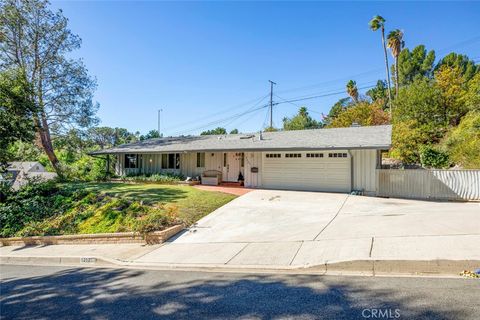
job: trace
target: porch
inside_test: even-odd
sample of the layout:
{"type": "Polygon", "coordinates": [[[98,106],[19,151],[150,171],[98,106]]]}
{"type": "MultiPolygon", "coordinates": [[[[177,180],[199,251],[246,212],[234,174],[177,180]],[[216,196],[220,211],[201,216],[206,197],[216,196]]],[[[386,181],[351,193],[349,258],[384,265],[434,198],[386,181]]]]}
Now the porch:
{"type": "Polygon", "coordinates": [[[150,174],[160,174],[164,173],[180,175],[194,179],[201,179],[204,174],[208,172],[217,172],[219,177],[218,181],[222,183],[237,183],[242,180],[247,187],[254,187],[258,186],[259,179],[257,175],[258,170],[252,173],[251,167],[258,167],[261,160],[261,153],[248,153],[232,151],[224,152],[194,152],[160,153],[131,153],[117,154],[116,160],[115,173],[120,176],[150,174]]]}

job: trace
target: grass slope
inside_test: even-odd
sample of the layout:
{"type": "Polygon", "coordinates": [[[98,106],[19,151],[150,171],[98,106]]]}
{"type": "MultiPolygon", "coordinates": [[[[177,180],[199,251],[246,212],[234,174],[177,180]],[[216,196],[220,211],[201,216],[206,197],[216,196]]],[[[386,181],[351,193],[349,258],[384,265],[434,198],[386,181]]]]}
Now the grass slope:
{"type": "Polygon", "coordinates": [[[237,196],[224,193],[200,190],[190,186],[147,184],[101,183],[77,183],[61,185],[64,189],[74,189],[75,198],[63,199],[68,205],[65,209],[43,219],[30,221],[14,235],[21,236],[100,233],[121,232],[133,231],[144,232],[160,230],[178,223],[189,225],[232,200],[237,196]]]}

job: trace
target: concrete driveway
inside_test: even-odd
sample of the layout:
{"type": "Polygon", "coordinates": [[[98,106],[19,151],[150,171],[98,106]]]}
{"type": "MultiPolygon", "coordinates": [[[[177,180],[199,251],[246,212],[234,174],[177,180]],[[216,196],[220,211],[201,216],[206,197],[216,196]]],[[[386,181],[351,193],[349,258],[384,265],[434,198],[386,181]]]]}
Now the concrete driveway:
{"type": "Polygon", "coordinates": [[[480,260],[480,203],[435,202],[354,196],[345,194],[266,190],[255,190],[236,199],[199,221],[196,225],[161,247],[137,259],[138,263],[246,266],[291,267],[304,267],[336,262],[359,260],[433,260],[437,259],[460,260],[480,260]]]}

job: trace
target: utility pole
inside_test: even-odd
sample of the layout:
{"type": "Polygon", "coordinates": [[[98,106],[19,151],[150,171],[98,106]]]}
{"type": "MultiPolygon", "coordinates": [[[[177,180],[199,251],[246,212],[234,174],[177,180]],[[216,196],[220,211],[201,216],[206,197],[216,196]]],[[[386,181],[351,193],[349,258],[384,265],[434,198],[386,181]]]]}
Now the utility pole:
{"type": "Polygon", "coordinates": [[[270,128],[273,128],[273,85],[276,84],[276,83],[270,80],[269,81],[271,85],[270,100],[270,128]]]}
{"type": "Polygon", "coordinates": [[[161,136],[161,121],[160,123],[161,119],[160,121],[161,117],[161,113],[163,110],[164,109],[159,109],[158,112],[158,133],[160,138],[161,136]]]}

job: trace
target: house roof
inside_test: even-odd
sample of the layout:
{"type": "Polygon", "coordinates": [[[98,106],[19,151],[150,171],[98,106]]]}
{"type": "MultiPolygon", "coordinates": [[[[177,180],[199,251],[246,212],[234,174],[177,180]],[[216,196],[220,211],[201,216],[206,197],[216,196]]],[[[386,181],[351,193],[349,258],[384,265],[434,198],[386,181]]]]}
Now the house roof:
{"type": "Polygon", "coordinates": [[[7,171],[21,171],[28,172],[33,169],[35,169],[32,171],[45,171],[45,170],[42,164],[38,162],[34,161],[30,161],[30,162],[27,161],[23,162],[19,161],[16,161],[8,163],[7,171]]]}
{"type": "Polygon", "coordinates": [[[188,151],[192,152],[235,151],[262,151],[285,150],[297,150],[364,149],[389,149],[391,145],[391,125],[338,128],[303,130],[268,132],[249,134],[238,134],[170,137],[145,140],[89,153],[93,155],[105,154],[181,152],[188,151]]]}

